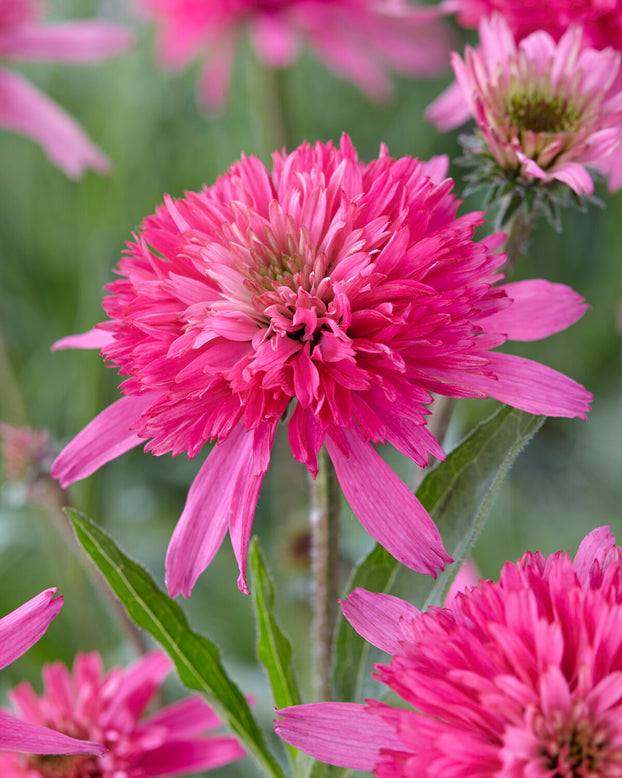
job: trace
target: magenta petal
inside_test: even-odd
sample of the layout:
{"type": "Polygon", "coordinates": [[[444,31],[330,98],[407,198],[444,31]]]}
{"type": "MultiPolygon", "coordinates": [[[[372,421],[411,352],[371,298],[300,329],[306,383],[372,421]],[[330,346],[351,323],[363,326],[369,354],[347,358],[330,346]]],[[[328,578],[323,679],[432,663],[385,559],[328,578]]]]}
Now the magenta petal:
{"type": "Polygon", "coordinates": [[[436,576],[438,568],[443,569],[445,564],[452,561],[445,551],[437,528],[425,509],[406,485],[376,452],[370,443],[363,440],[359,431],[342,430],[343,435],[350,444],[351,453],[347,457],[330,437],[326,437],[326,445],[344,494],[354,513],[366,530],[399,561],[411,569],[436,576]]]}
{"type": "Polygon", "coordinates": [[[495,352],[489,352],[490,368],[498,380],[482,375],[472,375],[462,374],[463,383],[484,392],[497,399],[514,407],[531,413],[557,417],[578,417],[585,420],[593,397],[584,387],[566,376],[542,364],[517,356],[495,352]]]}
{"type": "Polygon", "coordinates": [[[102,329],[97,327],[86,332],[79,334],[67,336],[56,341],[51,347],[51,351],[55,351],[72,348],[85,349],[101,349],[108,345],[114,341],[114,336],[111,331],[102,329]]]}
{"type": "Polygon", "coordinates": [[[63,604],[62,596],[54,597],[57,589],[51,588],[42,592],[2,618],[0,622],[0,669],[4,668],[20,656],[42,637],[53,618],[57,615],[63,604]]]}
{"type": "Polygon", "coordinates": [[[617,555],[613,555],[614,550],[620,551],[616,546],[616,540],[608,525],[593,529],[581,542],[574,559],[573,568],[582,587],[586,590],[590,585],[590,575],[593,571],[602,573],[612,555],[615,559],[617,555]]]}
{"type": "Polygon", "coordinates": [[[513,301],[511,306],[491,315],[477,319],[487,332],[497,332],[505,334],[510,340],[529,341],[543,338],[567,328],[577,321],[589,307],[582,297],[568,286],[538,279],[510,283],[496,287],[506,292],[513,301]]]}
{"type": "Polygon", "coordinates": [[[196,773],[219,767],[235,760],[245,757],[246,753],[237,740],[232,737],[222,736],[184,741],[175,741],[167,742],[158,748],[143,751],[137,761],[140,776],[144,778],[152,778],[156,776],[186,775],[190,773],[196,773]]]}
{"type": "Polygon", "coordinates": [[[28,722],[20,720],[0,710],[0,749],[39,754],[73,754],[90,753],[100,755],[106,752],[106,748],[99,744],[88,741],[75,739],[54,730],[28,722]]]}
{"type": "Polygon", "coordinates": [[[144,441],[132,428],[138,421],[141,415],[154,400],[154,395],[125,396],[108,407],[91,421],[61,452],[52,465],[51,475],[59,480],[63,488],[74,482],[90,475],[104,464],[119,456],[144,441]]]}
{"type": "Polygon", "coordinates": [[[283,718],[275,722],[275,732],[287,742],[323,762],[357,770],[373,770],[381,749],[403,750],[403,745],[392,728],[378,716],[371,714],[365,705],[335,702],[302,705],[275,711],[283,718]]]}
{"type": "Polygon", "coordinates": [[[190,596],[192,588],[201,572],[206,569],[221,544],[227,529],[231,526],[231,538],[240,568],[239,585],[242,591],[248,592],[244,578],[246,551],[254,511],[265,470],[258,473],[254,453],[255,431],[245,431],[244,425],[240,422],[225,441],[216,445],[208,457],[191,486],[184,509],[173,534],[166,557],[166,579],[169,595],[173,597],[181,593],[186,597],[190,596]]]}
{"type": "Polygon", "coordinates": [[[174,733],[179,738],[186,738],[198,735],[223,724],[218,716],[203,699],[197,696],[186,698],[176,703],[169,705],[143,720],[140,728],[161,727],[174,733]]]}
{"type": "Polygon", "coordinates": [[[46,96],[33,87],[29,82],[16,74],[1,70],[0,75],[0,125],[29,137],[41,145],[53,163],[63,170],[69,177],[78,178],[87,167],[102,173],[108,172],[110,167],[107,158],[88,138],[78,123],[46,96]]]}
{"type": "Polygon", "coordinates": [[[80,21],[43,25],[19,25],[2,42],[2,54],[15,59],[57,61],[64,62],[96,62],[108,57],[122,53],[131,45],[134,37],[130,30],[121,26],[100,21],[80,21]]]}
{"type": "Polygon", "coordinates": [[[341,601],[342,613],[358,633],[366,640],[387,653],[394,654],[398,652],[399,644],[403,637],[399,624],[401,618],[411,621],[420,615],[419,610],[406,601],[391,595],[370,592],[362,588],[358,587],[351,592],[345,600],[341,601]]]}

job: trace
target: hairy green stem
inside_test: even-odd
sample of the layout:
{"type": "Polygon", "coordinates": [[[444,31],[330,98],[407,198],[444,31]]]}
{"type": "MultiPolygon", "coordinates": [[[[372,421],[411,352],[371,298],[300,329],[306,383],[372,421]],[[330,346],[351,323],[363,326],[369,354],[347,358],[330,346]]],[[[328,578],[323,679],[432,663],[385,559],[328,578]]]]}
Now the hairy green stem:
{"type": "Polygon", "coordinates": [[[332,661],[332,646],[337,614],[337,604],[340,560],[339,539],[340,489],[332,463],[324,447],[318,455],[318,474],[315,480],[311,481],[311,507],[310,514],[311,536],[312,618],[311,637],[316,694],[320,700],[329,700],[332,696],[330,680],[332,661]]]}

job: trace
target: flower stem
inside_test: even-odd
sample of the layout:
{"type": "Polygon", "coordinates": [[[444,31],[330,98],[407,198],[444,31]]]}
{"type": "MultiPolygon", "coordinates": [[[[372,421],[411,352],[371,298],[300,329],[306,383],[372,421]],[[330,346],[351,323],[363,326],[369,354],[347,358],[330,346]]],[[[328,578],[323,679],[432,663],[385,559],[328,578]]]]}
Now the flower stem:
{"type": "MultiPolygon", "coordinates": [[[[434,436],[441,446],[446,435],[452,413],[456,403],[456,398],[449,397],[442,395],[436,395],[432,407],[432,412],[428,418],[427,427],[430,433],[434,436]]],[[[424,468],[415,466],[413,481],[413,489],[415,492],[420,485],[432,463],[424,468]]]]}
{"type": "Polygon", "coordinates": [[[506,239],[503,248],[507,255],[506,265],[504,267],[507,276],[511,275],[521,255],[526,251],[530,236],[540,215],[540,209],[537,204],[532,206],[529,210],[522,208],[517,209],[507,222],[501,228],[506,234],[506,239]]]}
{"type": "Polygon", "coordinates": [[[260,147],[265,154],[269,155],[275,150],[288,146],[289,134],[285,108],[285,101],[283,91],[283,72],[272,68],[268,68],[253,60],[247,68],[248,100],[251,110],[250,121],[260,147]]]}
{"type": "Polygon", "coordinates": [[[315,480],[311,480],[311,507],[310,514],[311,536],[312,617],[312,641],[314,675],[317,697],[322,700],[329,700],[332,696],[330,677],[332,661],[332,645],[337,613],[337,604],[340,555],[339,546],[340,489],[332,463],[325,448],[318,454],[318,474],[315,480]]]}

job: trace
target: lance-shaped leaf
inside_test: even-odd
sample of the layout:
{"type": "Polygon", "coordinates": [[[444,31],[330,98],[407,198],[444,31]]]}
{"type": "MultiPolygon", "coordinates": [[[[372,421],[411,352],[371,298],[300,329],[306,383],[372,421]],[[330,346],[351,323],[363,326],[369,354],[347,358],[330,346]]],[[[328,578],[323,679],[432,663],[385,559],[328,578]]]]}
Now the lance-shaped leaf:
{"type": "MultiPolygon", "coordinates": [[[[413,573],[405,569],[380,546],[376,546],[354,571],[347,586],[346,593],[358,586],[377,592],[405,595],[409,602],[422,609],[430,604],[440,604],[452,581],[479,533],[498,490],[519,453],[544,422],[544,418],[504,406],[477,427],[448,455],[447,460],[428,473],[417,492],[417,496],[433,518],[441,533],[445,547],[455,561],[436,582],[431,577],[413,573]]],[[[336,656],[332,677],[337,699],[351,701],[359,700],[364,683],[369,676],[369,646],[341,616],[335,644],[336,656]]]]}
{"type": "Polygon", "coordinates": [[[274,614],[274,586],[264,561],[258,541],[254,539],[250,551],[250,563],[253,580],[252,594],[257,627],[257,653],[259,659],[265,667],[273,693],[276,708],[282,708],[300,704],[301,700],[296,678],[292,665],[292,649],[289,641],[280,628],[274,614]]]}
{"type": "Polygon", "coordinates": [[[267,775],[277,778],[285,778],[282,769],[270,751],[243,695],[227,674],[220,660],[218,649],[210,640],[192,631],[180,606],[160,590],[146,570],[126,556],[103,530],[78,511],[67,509],[79,540],[104,576],[134,622],[152,635],[168,653],[175,665],[181,681],[189,688],[202,693],[230,727],[267,775]]]}

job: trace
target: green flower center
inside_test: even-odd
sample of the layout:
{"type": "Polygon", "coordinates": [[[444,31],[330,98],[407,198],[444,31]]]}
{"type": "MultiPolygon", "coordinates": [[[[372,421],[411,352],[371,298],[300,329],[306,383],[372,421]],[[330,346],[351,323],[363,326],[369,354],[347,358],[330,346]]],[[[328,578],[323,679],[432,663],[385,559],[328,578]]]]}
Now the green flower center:
{"type": "Polygon", "coordinates": [[[517,93],[510,96],[507,106],[507,112],[511,125],[523,131],[531,131],[535,133],[557,133],[573,131],[579,117],[576,108],[561,97],[544,94],[537,92],[533,94],[517,93]]]}

